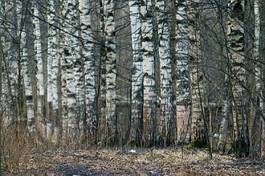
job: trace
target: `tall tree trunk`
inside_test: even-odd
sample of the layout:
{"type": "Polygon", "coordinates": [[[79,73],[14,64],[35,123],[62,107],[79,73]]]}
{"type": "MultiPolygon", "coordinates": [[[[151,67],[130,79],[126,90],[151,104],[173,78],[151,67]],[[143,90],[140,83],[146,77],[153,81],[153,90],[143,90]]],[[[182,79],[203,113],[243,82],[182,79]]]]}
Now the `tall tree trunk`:
{"type": "Polygon", "coordinates": [[[176,3],[176,47],[175,51],[176,55],[176,93],[177,105],[176,109],[177,109],[178,134],[179,140],[185,140],[187,133],[189,118],[190,114],[191,94],[190,85],[191,87],[190,78],[190,70],[189,66],[190,58],[189,56],[190,48],[189,36],[188,15],[187,1],[181,0],[177,0],[176,3]]]}
{"type": "Polygon", "coordinates": [[[262,61],[260,58],[260,23],[259,0],[254,0],[254,16],[255,20],[254,25],[255,29],[254,53],[254,57],[255,61],[254,66],[255,64],[255,89],[253,95],[254,102],[252,102],[253,106],[253,110],[251,111],[254,111],[253,118],[249,119],[249,129],[250,153],[251,157],[255,158],[260,156],[261,146],[261,135],[262,131],[261,126],[262,121],[261,117],[262,109],[262,97],[261,99],[262,91],[262,61]]]}
{"type": "Polygon", "coordinates": [[[25,114],[23,108],[23,86],[21,71],[21,51],[20,53],[21,45],[20,41],[21,37],[21,30],[23,25],[21,25],[22,19],[20,12],[21,14],[22,5],[15,0],[11,0],[13,1],[9,3],[12,7],[12,14],[10,14],[14,17],[11,19],[12,23],[12,27],[10,40],[12,41],[11,44],[11,49],[9,54],[10,58],[8,58],[8,60],[10,64],[8,70],[9,68],[10,79],[8,88],[10,92],[11,104],[10,102],[11,106],[10,112],[14,112],[16,113],[12,113],[13,119],[16,118],[16,120],[21,120],[25,125],[26,123],[26,119],[25,114]],[[15,98],[18,94],[18,98],[16,100],[15,98]],[[12,111],[14,107],[16,111],[12,111]]]}
{"type": "MultiPolygon", "coordinates": [[[[228,31],[227,19],[228,17],[224,11],[221,7],[222,6],[218,6],[218,18],[220,21],[221,28],[222,34],[224,38],[222,49],[222,53],[224,53],[224,57],[223,55],[225,65],[223,65],[225,71],[224,82],[224,99],[222,113],[222,120],[220,124],[218,140],[217,146],[220,151],[227,153],[231,151],[233,146],[232,135],[232,131],[230,130],[232,126],[232,79],[231,75],[232,71],[232,67],[228,42],[227,29],[228,31]]],[[[227,7],[227,2],[225,4],[227,7]]]]}
{"type": "Polygon", "coordinates": [[[143,78],[143,100],[144,98],[143,107],[143,139],[142,139],[144,144],[149,145],[151,142],[151,138],[154,128],[155,128],[152,123],[155,119],[155,108],[156,110],[155,103],[156,99],[155,84],[155,69],[154,45],[153,41],[154,37],[153,32],[154,32],[153,21],[153,5],[151,0],[143,0],[141,6],[141,10],[142,24],[141,28],[142,34],[142,42],[143,70],[144,73],[143,78]]]}
{"type": "Polygon", "coordinates": [[[259,103],[260,109],[260,114],[262,118],[261,123],[261,133],[260,131],[261,139],[261,157],[264,157],[265,155],[265,113],[265,96],[264,98],[265,92],[265,83],[264,85],[265,79],[265,65],[264,67],[265,59],[265,17],[265,10],[264,12],[265,5],[265,1],[259,0],[259,4],[260,22],[260,31],[259,56],[260,62],[258,62],[258,66],[260,66],[261,70],[260,80],[261,82],[261,88],[259,93],[260,105],[259,103]]]}
{"type": "Polygon", "coordinates": [[[114,1],[112,0],[104,0],[104,19],[105,23],[104,27],[105,27],[104,31],[105,33],[105,39],[106,65],[106,118],[106,124],[107,124],[106,128],[107,132],[106,134],[107,138],[106,142],[108,143],[106,144],[111,144],[115,142],[117,137],[116,135],[117,127],[115,123],[117,114],[116,113],[116,44],[115,37],[116,30],[115,32],[114,11],[114,1]]]}
{"type": "Polygon", "coordinates": [[[35,52],[35,56],[37,63],[37,75],[36,73],[37,81],[37,108],[36,127],[36,131],[38,135],[38,136],[35,137],[43,138],[44,136],[45,129],[43,128],[44,126],[44,107],[43,109],[44,101],[44,82],[43,63],[42,53],[41,36],[41,29],[40,22],[39,17],[40,19],[40,14],[38,6],[36,2],[34,2],[33,5],[33,16],[34,34],[35,38],[34,42],[35,52]]]}
{"type": "MultiPolygon", "coordinates": [[[[82,51],[82,56],[84,59],[84,78],[85,76],[84,82],[85,88],[84,86],[85,92],[85,118],[83,119],[84,131],[86,134],[83,135],[90,137],[95,137],[96,128],[96,83],[95,62],[95,58],[93,54],[94,44],[92,29],[91,17],[92,5],[91,0],[80,0],[79,4],[80,6],[80,14],[81,29],[82,51]]],[[[88,140],[90,139],[85,139],[88,140]]]]}
{"type": "Polygon", "coordinates": [[[244,86],[246,82],[246,71],[244,67],[245,62],[244,51],[244,30],[243,25],[244,27],[244,15],[245,9],[244,5],[244,0],[230,0],[230,9],[231,9],[229,22],[228,27],[228,33],[229,41],[231,52],[231,56],[233,67],[232,69],[233,85],[232,89],[233,93],[233,115],[234,131],[236,147],[236,151],[239,153],[243,152],[246,148],[247,143],[246,126],[246,114],[244,105],[245,103],[245,96],[244,86]]]}
{"type": "Polygon", "coordinates": [[[77,135],[77,129],[78,127],[76,114],[77,96],[77,82],[78,78],[75,71],[78,66],[79,59],[78,54],[79,56],[78,43],[79,43],[77,38],[78,32],[76,28],[77,22],[76,11],[77,5],[75,0],[69,0],[64,3],[62,7],[64,11],[63,15],[65,15],[65,19],[64,23],[66,32],[64,36],[64,41],[65,43],[61,46],[64,46],[64,56],[62,62],[62,94],[63,98],[62,102],[63,110],[63,126],[65,137],[66,142],[74,143],[74,139],[76,139],[77,135]]]}
{"type": "MultiPolygon", "coordinates": [[[[29,30],[29,26],[31,26],[31,19],[29,15],[31,7],[31,4],[27,2],[22,2],[22,4],[18,4],[18,12],[21,16],[20,17],[21,36],[20,41],[21,45],[20,46],[20,50],[21,61],[18,65],[22,64],[21,65],[21,73],[23,77],[25,92],[26,106],[27,124],[31,137],[34,137],[35,129],[34,105],[33,96],[33,71],[34,67],[33,63],[34,55],[32,51],[32,49],[30,45],[32,40],[31,40],[32,33],[31,35],[31,30],[29,30]]],[[[18,87],[19,90],[22,87],[18,87]]]]}
{"type": "Polygon", "coordinates": [[[192,117],[191,122],[191,139],[195,141],[199,141],[206,142],[205,129],[204,125],[203,112],[204,111],[201,106],[201,98],[203,98],[199,95],[203,95],[203,86],[204,76],[202,70],[202,64],[200,47],[200,33],[197,15],[198,17],[198,4],[195,0],[191,0],[188,5],[189,25],[189,29],[190,33],[189,38],[190,42],[190,52],[189,54],[191,58],[191,77],[190,75],[192,84],[191,85],[192,89],[191,90],[192,98],[191,113],[192,117]]]}
{"type": "MultiPolygon", "coordinates": [[[[0,32],[0,176],[2,175],[2,168],[3,162],[2,164],[3,150],[2,140],[3,128],[3,110],[3,105],[2,100],[3,92],[2,87],[3,89],[3,80],[2,82],[3,74],[3,58],[4,56],[3,41],[2,41],[4,37],[3,36],[2,32],[0,32]]],[[[0,6],[4,7],[3,6],[3,3],[4,2],[0,1],[0,6]]],[[[2,9],[0,9],[0,15],[4,14],[3,13],[2,9]]]]}
{"type": "Polygon", "coordinates": [[[58,39],[57,34],[58,32],[56,28],[57,24],[56,23],[56,19],[55,4],[54,0],[50,0],[49,3],[48,8],[49,6],[49,12],[47,17],[48,27],[48,46],[47,50],[48,54],[47,64],[48,70],[48,88],[47,92],[48,108],[48,117],[46,126],[47,136],[46,136],[48,140],[52,140],[53,127],[54,127],[58,128],[58,124],[55,122],[58,122],[58,99],[58,90],[57,86],[58,82],[58,66],[59,62],[58,51],[57,46],[58,48],[58,39]]]}
{"type": "Polygon", "coordinates": [[[143,97],[142,92],[143,86],[142,88],[143,76],[143,60],[141,54],[141,26],[140,7],[141,3],[140,0],[130,0],[129,3],[130,12],[131,30],[132,43],[133,57],[132,78],[132,87],[131,91],[132,91],[131,95],[133,96],[131,98],[132,100],[130,130],[130,141],[133,142],[133,141],[138,145],[139,145],[142,132],[142,128],[140,126],[140,122],[143,117],[143,97]]]}
{"type": "Polygon", "coordinates": [[[158,127],[160,132],[160,134],[165,146],[166,146],[167,139],[170,143],[175,141],[175,134],[172,130],[172,121],[175,116],[174,111],[173,105],[174,106],[172,99],[174,92],[173,94],[172,82],[173,84],[172,67],[173,63],[172,62],[172,58],[170,52],[170,35],[169,31],[168,10],[167,3],[163,0],[157,0],[156,5],[157,10],[158,8],[158,30],[159,48],[160,70],[160,84],[161,100],[160,107],[161,105],[161,110],[160,123],[158,127]]]}

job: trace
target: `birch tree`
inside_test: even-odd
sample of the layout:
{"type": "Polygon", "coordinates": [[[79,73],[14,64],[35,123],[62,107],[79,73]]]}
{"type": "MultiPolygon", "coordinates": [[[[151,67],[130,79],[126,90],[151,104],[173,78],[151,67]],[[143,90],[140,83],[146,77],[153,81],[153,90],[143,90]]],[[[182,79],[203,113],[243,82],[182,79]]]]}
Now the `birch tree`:
{"type": "Polygon", "coordinates": [[[204,131],[205,126],[204,125],[202,101],[203,91],[203,76],[202,69],[201,65],[202,65],[200,46],[200,32],[197,20],[198,20],[197,15],[198,17],[198,7],[199,1],[195,0],[188,1],[189,3],[189,8],[188,12],[189,16],[189,31],[190,31],[189,35],[189,39],[191,42],[190,51],[189,55],[191,56],[191,77],[192,87],[191,91],[192,97],[192,105],[191,110],[192,108],[191,131],[192,135],[191,136],[192,140],[205,141],[205,135],[204,131]]]}
{"type": "Polygon", "coordinates": [[[235,141],[238,149],[243,149],[247,143],[246,128],[246,115],[244,107],[245,96],[244,87],[246,80],[246,71],[244,67],[245,60],[244,55],[244,20],[243,22],[244,16],[244,0],[231,0],[230,7],[231,11],[230,13],[230,17],[228,26],[228,30],[229,44],[231,51],[231,56],[233,67],[232,69],[233,73],[233,85],[232,89],[233,93],[233,121],[234,125],[235,141]]]}
{"type": "MultiPolygon", "coordinates": [[[[6,61],[7,81],[8,101],[10,105],[8,108],[8,114],[10,118],[11,121],[17,120],[17,115],[18,111],[21,111],[22,107],[22,105],[18,106],[21,108],[16,107],[18,101],[22,102],[22,96],[23,96],[21,92],[23,92],[22,84],[19,85],[21,86],[19,90],[20,94],[20,98],[16,99],[17,91],[17,86],[16,88],[18,77],[18,64],[16,58],[17,60],[20,56],[19,47],[20,42],[19,35],[17,11],[17,5],[16,0],[11,0],[13,1],[5,2],[6,11],[7,15],[6,14],[5,20],[9,21],[11,22],[5,24],[6,28],[5,43],[6,57],[7,55],[6,61]]],[[[18,118],[21,119],[21,117],[18,118]]]]}
{"type": "Polygon", "coordinates": [[[116,55],[115,34],[114,9],[114,1],[112,0],[104,0],[103,4],[104,6],[104,26],[105,38],[106,66],[106,115],[105,119],[106,117],[107,131],[106,135],[107,137],[107,144],[110,144],[114,142],[116,137],[115,135],[116,127],[115,120],[116,122],[116,55]]]}
{"type": "Polygon", "coordinates": [[[261,75],[262,71],[262,67],[260,64],[259,51],[260,41],[260,19],[259,6],[259,2],[260,1],[256,0],[254,2],[254,20],[255,18],[254,25],[254,37],[255,35],[254,42],[254,49],[253,53],[255,60],[255,65],[254,63],[255,71],[255,81],[256,85],[251,86],[255,86],[254,95],[252,95],[254,99],[253,107],[249,107],[251,108],[250,113],[254,111],[254,115],[250,114],[248,125],[249,125],[248,129],[249,133],[249,142],[250,154],[252,157],[256,156],[260,156],[260,145],[261,139],[259,134],[261,134],[261,118],[260,114],[263,106],[261,100],[260,102],[261,88],[261,80],[262,76],[261,75]]]}
{"type": "Polygon", "coordinates": [[[265,51],[265,35],[264,37],[265,31],[265,11],[263,10],[265,7],[265,2],[258,0],[259,4],[260,22],[260,40],[259,50],[259,58],[262,62],[261,73],[261,79],[260,79],[262,82],[261,86],[260,99],[261,117],[262,115],[261,126],[261,133],[260,131],[261,139],[261,157],[264,157],[265,155],[265,132],[264,113],[264,103],[265,97],[264,99],[265,91],[264,81],[265,79],[265,69],[264,65],[265,51]]]}
{"type": "MultiPolygon", "coordinates": [[[[31,13],[32,5],[31,3],[22,2],[21,21],[21,51],[21,63],[22,73],[24,76],[24,82],[25,92],[27,115],[28,127],[31,135],[34,137],[35,129],[36,129],[35,124],[34,100],[34,85],[35,73],[34,52],[32,43],[33,41],[33,30],[31,13]]],[[[18,8],[20,8],[19,5],[18,8]]]]}
{"type": "MultiPolygon", "coordinates": [[[[178,136],[185,135],[188,127],[189,113],[189,104],[191,104],[190,85],[190,75],[189,67],[190,59],[189,55],[190,51],[189,35],[188,18],[188,14],[187,1],[182,0],[178,0],[176,3],[176,46],[175,50],[176,56],[176,90],[177,108],[178,127],[181,129],[178,129],[178,136]]],[[[181,136],[184,137],[186,136],[181,136]]]]}
{"type": "Polygon", "coordinates": [[[64,56],[62,62],[62,90],[63,122],[63,128],[66,140],[69,140],[70,143],[73,143],[75,138],[77,137],[77,126],[78,128],[76,113],[77,97],[76,92],[77,94],[77,79],[75,69],[75,65],[76,61],[81,58],[78,58],[79,51],[77,46],[78,42],[77,35],[78,37],[78,32],[76,28],[77,23],[76,12],[77,5],[75,0],[69,0],[64,3],[62,8],[64,17],[65,15],[64,25],[66,33],[64,35],[65,43],[63,44],[64,50],[64,56]]]}
{"type": "MultiPolygon", "coordinates": [[[[233,142],[232,139],[232,133],[230,129],[232,122],[232,115],[231,117],[232,109],[232,92],[231,87],[232,89],[231,75],[232,71],[232,67],[229,48],[228,43],[228,39],[227,32],[228,28],[227,21],[228,15],[223,11],[219,5],[218,8],[218,15],[220,20],[221,28],[222,33],[224,37],[224,46],[222,50],[224,54],[223,58],[225,61],[224,69],[226,73],[224,77],[224,99],[222,111],[222,119],[220,123],[218,142],[217,146],[219,150],[223,152],[227,152],[231,151],[233,142]]],[[[225,3],[226,7],[227,6],[229,4],[225,3]]]]}
{"type": "Polygon", "coordinates": [[[141,31],[142,33],[142,46],[143,68],[143,95],[144,99],[143,106],[143,141],[147,146],[151,141],[152,130],[155,128],[152,125],[155,119],[155,103],[156,99],[155,84],[155,72],[154,67],[155,69],[154,54],[154,45],[153,41],[154,37],[153,34],[154,30],[153,25],[153,4],[151,0],[144,0],[146,1],[142,1],[141,8],[140,13],[141,11],[142,23],[141,31]]]}
{"type": "Polygon", "coordinates": [[[173,126],[172,125],[172,121],[174,117],[174,110],[173,106],[174,106],[172,99],[173,95],[173,91],[172,84],[173,83],[172,68],[173,63],[172,62],[172,57],[170,53],[170,37],[168,19],[168,8],[166,2],[163,0],[157,0],[156,5],[157,10],[158,8],[158,27],[159,45],[159,49],[160,71],[160,83],[161,101],[161,105],[160,103],[161,109],[161,117],[160,123],[161,121],[161,127],[159,126],[158,128],[162,128],[160,134],[163,139],[165,147],[166,145],[167,140],[171,138],[171,140],[174,133],[175,132],[171,133],[170,132],[173,126]]]}
{"type": "Polygon", "coordinates": [[[96,101],[96,86],[95,59],[93,53],[94,46],[93,42],[92,23],[91,24],[92,16],[91,17],[92,9],[92,5],[91,0],[79,0],[80,12],[81,33],[82,43],[82,56],[84,59],[84,78],[85,76],[84,82],[85,88],[84,86],[85,92],[85,108],[86,112],[85,118],[83,122],[84,124],[85,132],[90,136],[95,134],[96,126],[96,105],[95,107],[96,101]]]}
{"type": "Polygon", "coordinates": [[[132,102],[131,113],[130,140],[134,141],[139,144],[141,134],[140,123],[141,120],[143,116],[142,112],[143,100],[142,90],[143,88],[143,62],[141,54],[141,25],[140,8],[141,2],[138,0],[132,0],[130,1],[129,2],[130,14],[130,18],[132,45],[133,58],[132,77],[132,102]]]}
{"type": "Polygon", "coordinates": [[[55,7],[55,3],[54,0],[50,0],[48,4],[48,13],[47,17],[48,29],[48,45],[47,49],[48,55],[47,62],[48,78],[47,101],[48,99],[48,117],[46,127],[47,134],[46,138],[51,139],[53,130],[51,127],[55,125],[56,117],[57,119],[58,105],[58,90],[57,86],[58,82],[57,78],[58,74],[58,51],[57,46],[58,48],[57,35],[57,30],[55,27],[57,26],[56,21],[55,7]]]}
{"type": "Polygon", "coordinates": [[[35,39],[34,40],[34,45],[35,55],[37,67],[36,77],[37,81],[37,108],[36,127],[36,132],[40,135],[36,137],[44,137],[45,130],[44,128],[45,116],[43,108],[44,104],[44,77],[42,52],[41,35],[40,12],[38,5],[36,1],[34,1],[33,4],[33,17],[34,35],[35,39]]]}

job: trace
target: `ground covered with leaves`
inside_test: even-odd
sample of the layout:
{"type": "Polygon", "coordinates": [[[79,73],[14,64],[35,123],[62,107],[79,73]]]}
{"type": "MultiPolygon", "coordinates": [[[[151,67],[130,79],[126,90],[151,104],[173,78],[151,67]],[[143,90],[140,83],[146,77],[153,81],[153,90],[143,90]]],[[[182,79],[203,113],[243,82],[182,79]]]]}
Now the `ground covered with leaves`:
{"type": "Polygon", "coordinates": [[[232,156],[214,154],[212,160],[208,159],[207,151],[200,150],[162,149],[126,149],[121,150],[105,149],[92,149],[90,150],[60,150],[41,152],[34,151],[23,155],[23,156],[20,160],[19,168],[13,170],[13,171],[5,174],[10,175],[21,175],[25,176],[29,175],[66,176],[73,176],[100,175],[104,176],[117,175],[137,175],[141,176],[148,175],[152,176],[175,175],[185,176],[194,175],[204,176],[205,175],[265,175],[265,163],[261,161],[255,161],[248,159],[237,159],[232,156]]]}

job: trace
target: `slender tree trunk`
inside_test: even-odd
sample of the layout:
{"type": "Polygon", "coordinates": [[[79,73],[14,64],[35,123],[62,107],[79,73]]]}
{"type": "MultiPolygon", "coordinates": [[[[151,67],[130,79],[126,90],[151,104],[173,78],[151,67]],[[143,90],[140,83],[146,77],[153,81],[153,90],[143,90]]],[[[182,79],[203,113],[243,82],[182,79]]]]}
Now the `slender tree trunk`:
{"type": "MultiPolygon", "coordinates": [[[[3,121],[3,105],[2,101],[3,89],[2,91],[3,86],[2,75],[3,75],[2,70],[3,72],[3,63],[4,51],[3,47],[2,42],[3,37],[1,33],[0,34],[0,176],[2,176],[2,167],[3,147],[2,142],[3,128],[3,124],[4,126],[3,121]]],[[[2,3],[4,2],[0,1],[0,6],[4,5],[2,3]]],[[[2,15],[2,10],[0,10],[0,15],[2,15]]]]}
{"type": "Polygon", "coordinates": [[[91,137],[95,137],[96,128],[96,83],[95,62],[95,58],[93,54],[94,44],[92,29],[91,16],[92,5],[91,0],[80,0],[80,12],[81,32],[82,48],[82,52],[84,59],[84,78],[85,76],[84,82],[85,88],[84,86],[85,92],[85,109],[86,111],[85,118],[83,121],[85,130],[84,131],[86,136],[91,137]]]}
{"type": "Polygon", "coordinates": [[[78,127],[76,114],[77,102],[77,80],[79,79],[75,73],[76,69],[79,65],[78,61],[79,57],[78,40],[77,41],[78,32],[76,28],[77,23],[76,12],[77,5],[75,0],[69,0],[63,4],[63,15],[65,15],[64,25],[66,33],[64,35],[64,44],[60,45],[63,47],[64,56],[62,59],[62,94],[63,98],[62,103],[63,109],[63,126],[65,137],[66,142],[73,144],[74,140],[77,136],[77,129],[78,127]]]}
{"type": "Polygon", "coordinates": [[[260,22],[260,31],[259,56],[260,62],[258,62],[258,66],[262,67],[261,68],[261,79],[260,77],[261,85],[261,89],[259,93],[260,104],[260,114],[262,118],[261,121],[261,133],[260,131],[261,139],[261,157],[263,157],[264,159],[265,153],[265,111],[265,97],[264,99],[265,91],[265,83],[264,85],[265,79],[265,65],[264,67],[265,59],[265,17],[265,10],[264,12],[265,5],[265,1],[259,0],[259,4],[260,22]]]}
{"type": "Polygon", "coordinates": [[[166,143],[168,139],[171,144],[172,140],[174,143],[174,136],[171,130],[172,126],[171,122],[174,117],[174,111],[172,97],[173,97],[172,78],[173,78],[172,73],[172,58],[170,52],[170,38],[168,18],[168,9],[167,5],[164,0],[157,0],[156,4],[158,11],[158,26],[159,48],[160,70],[160,81],[161,103],[161,113],[160,122],[158,128],[160,128],[160,133],[161,137],[164,142],[164,146],[166,146],[166,143]]]}
{"type": "Polygon", "coordinates": [[[244,67],[245,61],[244,54],[244,27],[243,29],[244,24],[243,19],[244,21],[244,0],[235,1],[237,0],[230,0],[230,9],[231,9],[229,22],[228,27],[228,33],[229,41],[231,52],[231,57],[233,66],[232,71],[232,77],[233,85],[232,89],[233,93],[233,115],[234,131],[236,147],[237,153],[241,153],[241,151],[245,150],[247,146],[247,142],[246,129],[245,131],[246,125],[246,113],[244,107],[245,100],[245,96],[244,86],[246,82],[246,71],[244,67]]]}
{"type": "Polygon", "coordinates": [[[140,4],[141,6],[140,0],[130,0],[129,3],[130,12],[131,28],[132,45],[133,55],[132,81],[132,98],[131,96],[132,102],[131,113],[130,138],[130,142],[135,142],[139,146],[141,133],[142,130],[140,126],[140,121],[143,117],[142,115],[143,101],[142,103],[143,97],[142,92],[143,86],[142,88],[143,74],[143,62],[141,54],[141,25],[140,8],[140,4]]]}
{"type": "Polygon", "coordinates": [[[43,129],[44,121],[44,114],[43,110],[44,100],[44,80],[43,65],[42,50],[41,39],[40,20],[39,21],[40,15],[38,6],[36,2],[34,2],[33,5],[33,16],[34,34],[35,38],[34,42],[35,52],[35,56],[37,63],[37,75],[36,73],[37,81],[37,108],[36,127],[36,131],[38,135],[37,137],[43,138],[45,130],[43,129]]]}
{"type": "Polygon", "coordinates": [[[98,110],[100,113],[98,120],[98,124],[97,137],[98,141],[100,141],[102,146],[103,144],[104,146],[104,141],[106,141],[105,137],[107,132],[106,131],[107,129],[105,115],[106,117],[106,60],[105,41],[105,30],[104,11],[104,4],[103,0],[99,0],[99,16],[100,20],[99,25],[100,34],[99,34],[101,39],[100,43],[101,45],[100,46],[99,73],[98,80],[99,78],[98,91],[99,93],[97,102],[98,104],[98,110]]]}
{"type": "Polygon", "coordinates": [[[203,85],[204,77],[202,71],[202,64],[200,52],[200,33],[197,20],[198,20],[197,16],[198,14],[197,7],[198,9],[196,1],[190,0],[188,6],[188,17],[190,26],[189,27],[190,34],[189,37],[190,42],[191,40],[190,47],[190,52],[189,54],[191,58],[191,69],[190,67],[191,73],[190,71],[191,77],[191,83],[192,90],[191,88],[192,99],[191,112],[192,110],[191,131],[191,136],[192,140],[205,142],[206,141],[206,137],[204,132],[203,115],[202,116],[203,109],[201,109],[201,100],[200,94],[203,95],[203,85]]]}
{"type": "Polygon", "coordinates": [[[155,115],[155,103],[156,99],[155,84],[155,72],[154,67],[155,69],[154,45],[153,41],[154,37],[153,32],[154,32],[153,21],[153,5],[151,0],[144,0],[146,1],[142,1],[141,8],[142,25],[141,29],[142,33],[142,42],[143,70],[144,73],[143,78],[143,100],[144,98],[143,107],[143,136],[142,140],[145,145],[149,145],[151,141],[152,129],[153,131],[152,122],[154,119],[155,115]]]}
{"type": "MultiPolygon", "coordinates": [[[[20,13],[21,17],[20,24],[21,30],[20,47],[21,55],[20,53],[21,58],[21,62],[20,61],[19,65],[21,64],[21,76],[23,76],[24,85],[25,91],[26,106],[27,124],[31,137],[34,137],[35,129],[34,105],[33,98],[33,86],[32,81],[33,81],[32,77],[33,73],[33,67],[32,63],[33,63],[32,59],[33,59],[32,51],[30,47],[30,39],[31,34],[27,27],[31,25],[29,14],[29,10],[31,9],[30,4],[26,2],[21,2],[23,3],[18,5],[18,13],[20,13]]],[[[18,87],[19,90],[23,87],[18,87]]],[[[24,109],[23,105],[21,108],[24,109]]]]}
{"type": "Polygon", "coordinates": [[[105,24],[104,26],[105,38],[106,64],[106,114],[107,134],[106,132],[107,138],[107,144],[111,144],[115,142],[116,138],[116,133],[117,127],[115,123],[117,114],[116,113],[116,47],[115,34],[114,9],[114,1],[112,0],[104,0],[104,18],[105,24]]]}
{"type": "Polygon", "coordinates": [[[250,154],[252,158],[255,158],[260,156],[261,146],[260,147],[261,139],[261,135],[262,131],[261,126],[262,121],[261,117],[262,109],[262,102],[261,98],[262,92],[262,61],[260,58],[260,19],[259,4],[259,0],[254,0],[254,9],[255,25],[254,23],[255,29],[255,39],[254,44],[255,72],[255,81],[256,85],[255,86],[256,90],[253,91],[254,93],[253,97],[255,101],[251,104],[254,104],[252,108],[254,112],[253,116],[254,115],[253,119],[249,119],[250,123],[249,124],[249,132],[250,150],[250,154]]]}
{"type": "Polygon", "coordinates": [[[230,58],[230,54],[228,46],[227,27],[227,17],[224,12],[219,5],[218,10],[218,14],[220,22],[221,28],[222,33],[224,38],[224,43],[222,49],[222,53],[224,53],[224,58],[225,62],[224,67],[225,72],[224,81],[224,101],[223,105],[222,114],[223,117],[220,126],[219,131],[218,142],[217,146],[219,150],[223,152],[227,152],[231,151],[232,147],[232,133],[229,127],[230,125],[231,127],[231,121],[232,115],[231,117],[232,109],[232,92],[231,88],[232,88],[231,74],[232,70],[232,66],[230,58]]]}

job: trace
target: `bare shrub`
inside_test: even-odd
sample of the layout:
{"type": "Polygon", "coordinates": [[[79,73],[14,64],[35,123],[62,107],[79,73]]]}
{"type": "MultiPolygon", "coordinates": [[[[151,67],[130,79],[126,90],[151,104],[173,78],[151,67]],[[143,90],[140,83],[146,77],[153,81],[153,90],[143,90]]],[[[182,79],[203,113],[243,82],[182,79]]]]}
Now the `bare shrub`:
{"type": "Polygon", "coordinates": [[[29,139],[27,131],[25,128],[25,125],[21,122],[16,122],[2,128],[2,145],[3,163],[3,168],[9,171],[13,171],[18,170],[18,168],[20,161],[21,157],[26,153],[29,148],[29,139]]]}

